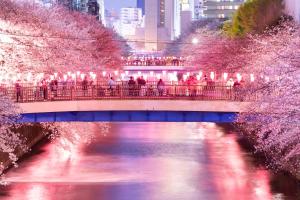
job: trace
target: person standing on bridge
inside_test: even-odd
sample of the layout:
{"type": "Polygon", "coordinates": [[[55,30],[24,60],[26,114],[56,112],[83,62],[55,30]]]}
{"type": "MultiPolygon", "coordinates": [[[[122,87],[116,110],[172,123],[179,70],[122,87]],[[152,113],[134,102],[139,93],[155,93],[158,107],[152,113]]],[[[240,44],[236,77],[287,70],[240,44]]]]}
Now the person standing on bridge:
{"type": "Polygon", "coordinates": [[[19,80],[15,83],[16,95],[16,100],[18,103],[21,99],[21,87],[20,80],[19,80]]]}
{"type": "Polygon", "coordinates": [[[135,91],[134,93],[136,83],[131,75],[129,82],[128,80],[129,97],[130,96],[134,96],[134,95],[135,91]]]}
{"type": "Polygon", "coordinates": [[[162,79],[160,79],[157,84],[157,88],[158,90],[159,96],[163,96],[164,91],[164,87],[165,85],[162,79]]]}

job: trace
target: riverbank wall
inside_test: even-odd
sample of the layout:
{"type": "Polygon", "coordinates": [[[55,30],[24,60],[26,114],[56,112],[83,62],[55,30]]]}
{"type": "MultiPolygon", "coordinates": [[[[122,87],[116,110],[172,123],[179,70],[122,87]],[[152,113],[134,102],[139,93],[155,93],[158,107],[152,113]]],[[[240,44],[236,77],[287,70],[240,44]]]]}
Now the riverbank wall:
{"type": "MultiPolygon", "coordinates": [[[[24,142],[23,148],[19,146],[15,149],[14,154],[17,158],[18,159],[22,158],[30,149],[45,137],[49,133],[39,124],[26,124],[28,125],[23,125],[20,127],[13,129],[14,132],[19,133],[21,138],[24,142]]],[[[0,174],[13,165],[13,160],[9,158],[9,154],[4,152],[0,152],[0,157],[1,169],[0,174]]]]}

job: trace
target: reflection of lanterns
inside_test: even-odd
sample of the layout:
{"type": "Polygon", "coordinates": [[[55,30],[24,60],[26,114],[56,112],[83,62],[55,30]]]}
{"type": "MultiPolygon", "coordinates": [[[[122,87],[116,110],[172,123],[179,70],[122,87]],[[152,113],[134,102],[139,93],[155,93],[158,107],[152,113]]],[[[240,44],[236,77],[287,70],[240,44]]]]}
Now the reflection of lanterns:
{"type": "Polygon", "coordinates": [[[228,77],[228,73],[224,73],[223,76],[224,80],[226,81],[228,77]]]}
{"type": "Polygon", "coordinates": [[[215,73],[213,72],[211,72],[210,75],[211,80],[214,80],[215,78],[215,73]]]}
{"type": "Polygon", "coordinates": [[[106,75],[106,71],[103,71],[102,74],[104,78],[106,75]]]}
{"type": "Polygon", "coordinates": [[[254,74],[250,74],[250,81],[252,82],[256,81],[255,80],[254,74]]]}
{"type": "Polygon", "coordinates": [[[237,76],[236,74],[238,82],[240,82],[242,79],[242,75],[238,73],[237,72],[237,76]]]}

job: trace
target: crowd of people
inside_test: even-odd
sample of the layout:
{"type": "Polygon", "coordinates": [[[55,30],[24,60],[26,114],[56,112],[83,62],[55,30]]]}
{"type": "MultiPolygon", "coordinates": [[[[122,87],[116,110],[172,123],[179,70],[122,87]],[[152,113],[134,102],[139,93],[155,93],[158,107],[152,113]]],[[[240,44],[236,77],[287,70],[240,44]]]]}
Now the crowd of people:
{"type": "Polygon", "coordinates": [[[123,58],[124,64],[128,66],[183,66],[185,61],[182,57],[176,58],[178,57],[133,57],[134,58],[130,57],[126,58],[123,58]]]}
{"type": "MultiPolygon", "coordinates": [[[[243,81],[235,81],[231,78],[225,83],[221,85],[204,75],[202,79],[198,80],[193,74],[185,80],[181,79],[175,83],[166,83],[161,78],[156,81],[146,81],[144,77],[141,76],[135,79],[131,76],[128,81],[116,81],[114,77],[110,77],[106,82],[95,82],[92,80],[85,77],[80,81],[76,82],[72,80],[59,80],[55,79],[51,80],[43,79],[36,86],[31,86],[30,95],[37,100],[45,99],[43,100],[53,99],[60,97],[73,95],[85,97],[86,96],[91,96],[91,91],[93,91],[93,95],[102,96],[162,96],[170,94],[175,95],[179,95],[196,96],[203,93],[203,91],[223,90],[223,92],[228,93],[233,89],[237,91],[244,85],[243,81]]],[[[17,102],[22,101],[24,94],[25,89],[28,96],[28,87],[22,85],[20,81],[15,82],[15,97],[17,102]]]]}

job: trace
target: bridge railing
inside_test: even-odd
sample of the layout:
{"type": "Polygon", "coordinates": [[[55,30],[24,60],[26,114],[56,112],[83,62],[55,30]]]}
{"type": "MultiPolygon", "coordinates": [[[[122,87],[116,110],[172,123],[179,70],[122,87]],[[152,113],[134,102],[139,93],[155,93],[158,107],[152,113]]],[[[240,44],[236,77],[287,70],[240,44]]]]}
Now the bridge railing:
{"type": "MultiPolygon", "coordinates": [[[[219,100],[242,101],[252,101],[256,99],[255,93],[252,95],[245,95],[246,88],[241,87],[237,88],[222,86],[189,85],[166,85],[162,86],[150,85],[141,86],[119,85],[110,86],[106,84],[104,85],[72,86],[60,86],[56,87],[42,86],[20,87],[21,88],[9,87],[4,87],[0,88],[1,93],[8,96],[16,102],[25,102],[48,101],[65,101],[80,100],[115,99],[158,99],[171,99],[178,100],[182,99],[199,100],[219,100]]],[[[247,89],[248,93],[249,89],[247,89]]]]}

